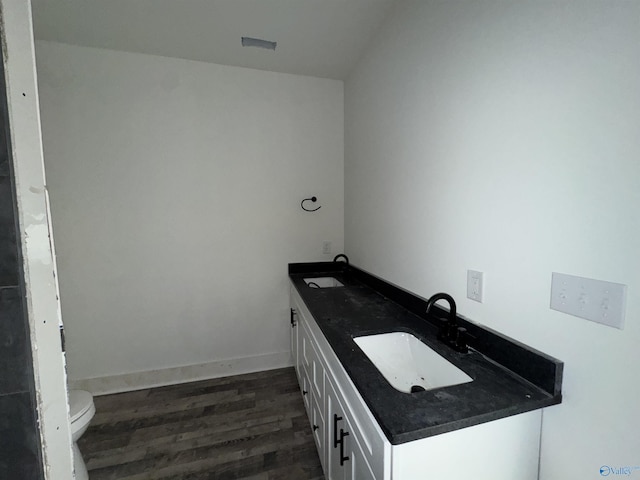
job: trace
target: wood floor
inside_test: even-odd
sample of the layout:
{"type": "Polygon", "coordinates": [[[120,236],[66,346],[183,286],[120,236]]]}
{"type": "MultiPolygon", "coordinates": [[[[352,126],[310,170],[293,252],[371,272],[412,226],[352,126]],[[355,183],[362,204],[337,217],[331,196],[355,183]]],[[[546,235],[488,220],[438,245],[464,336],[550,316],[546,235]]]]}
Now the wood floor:
{"type": "Polygon", "coordinates": [[[304,480],[324,478],[293,367],[282,369],[120,394],[95,397],[96,414],[88,430],[78,442],[89,471],[90,480],[117,479],[137,480],[148,479],[200,480],[209,479],[277,480],[286,479],[304,480]]]}

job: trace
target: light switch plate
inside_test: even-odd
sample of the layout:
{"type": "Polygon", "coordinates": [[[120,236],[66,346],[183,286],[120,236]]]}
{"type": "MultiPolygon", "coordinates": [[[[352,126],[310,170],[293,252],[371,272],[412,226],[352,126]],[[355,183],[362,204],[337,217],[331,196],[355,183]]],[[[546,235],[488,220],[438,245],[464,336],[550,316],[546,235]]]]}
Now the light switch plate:
{"type": "Polygon", "coordinates": [[[480,303],[484,302],[483,301],[484,283],[484,276],[483,272],[468,270],[467,273],[467,298],[471,299],[480,303]]]}
{"type": "Polygon", "coordinates": [[[626,305],[626,285],[552,272],[552,279],[550,308],[562,312],[619,329],[623,329],[626,305]]]}

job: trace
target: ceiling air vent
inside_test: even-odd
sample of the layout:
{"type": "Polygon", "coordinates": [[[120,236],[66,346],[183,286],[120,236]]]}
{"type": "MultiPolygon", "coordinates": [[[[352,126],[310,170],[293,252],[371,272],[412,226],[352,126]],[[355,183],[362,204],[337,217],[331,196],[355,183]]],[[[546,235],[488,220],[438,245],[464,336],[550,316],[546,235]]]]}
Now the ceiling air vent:
{"type": "Polygon", "coordinates": [[[267,49],[275,51],[277,42],[273,42],[261,39],[254,38],[250,37],[242,37],[242,47],[255,47],[267,49]]]}

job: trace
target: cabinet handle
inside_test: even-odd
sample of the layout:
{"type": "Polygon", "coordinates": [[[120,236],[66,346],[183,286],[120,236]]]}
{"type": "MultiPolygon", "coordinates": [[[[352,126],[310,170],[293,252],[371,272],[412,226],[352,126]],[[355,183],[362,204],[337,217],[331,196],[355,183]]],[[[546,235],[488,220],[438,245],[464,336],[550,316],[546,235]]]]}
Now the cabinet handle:
{"type": "Polygon", "coordinates": [[[293,329],[296,325],[295,316],[297,312],[296,311],[294,308],[290,308],[290,320],[291,326],[293,329]]]}
{"type": "Polygon", "coordinates": [[[337,448],[339,443],[341,443],[342,439],[342,438],[338,439],[337,436],[338,431],[337,426],[338,421],[342,421],[342,417],[341,417],[334,413],[333,418],[333,422],[334,442],[334,448],[337,448]]]}
{"type": "Polygon", "coordinates": [[[340,429],[340,465],[343,466],[345,462],[349,460],[349,456],[345,456],[344,453],[344,440],[343,442],[344,437],[348,436],[350,432],[346,432],[342,430],[344,429],[340,429]]]}

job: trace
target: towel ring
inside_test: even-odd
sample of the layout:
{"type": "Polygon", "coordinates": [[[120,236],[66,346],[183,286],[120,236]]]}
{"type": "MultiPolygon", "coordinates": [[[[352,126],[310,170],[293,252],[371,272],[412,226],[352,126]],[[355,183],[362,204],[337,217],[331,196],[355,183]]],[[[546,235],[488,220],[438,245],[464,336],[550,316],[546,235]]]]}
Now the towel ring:
{"type": "Polygon", "coordinates": [[[312,209],[306,208],[304,204],[306,203],[304,202],[310,201],[315,203],[317,201],[317,197],[313,196],[314,197],[307,198],[302,200],[301,203],[301,208],[306,211],[311,212],[317,211],[318,210],[322,207],[320,206],[316,207],[318,208],[312,209]]]}

